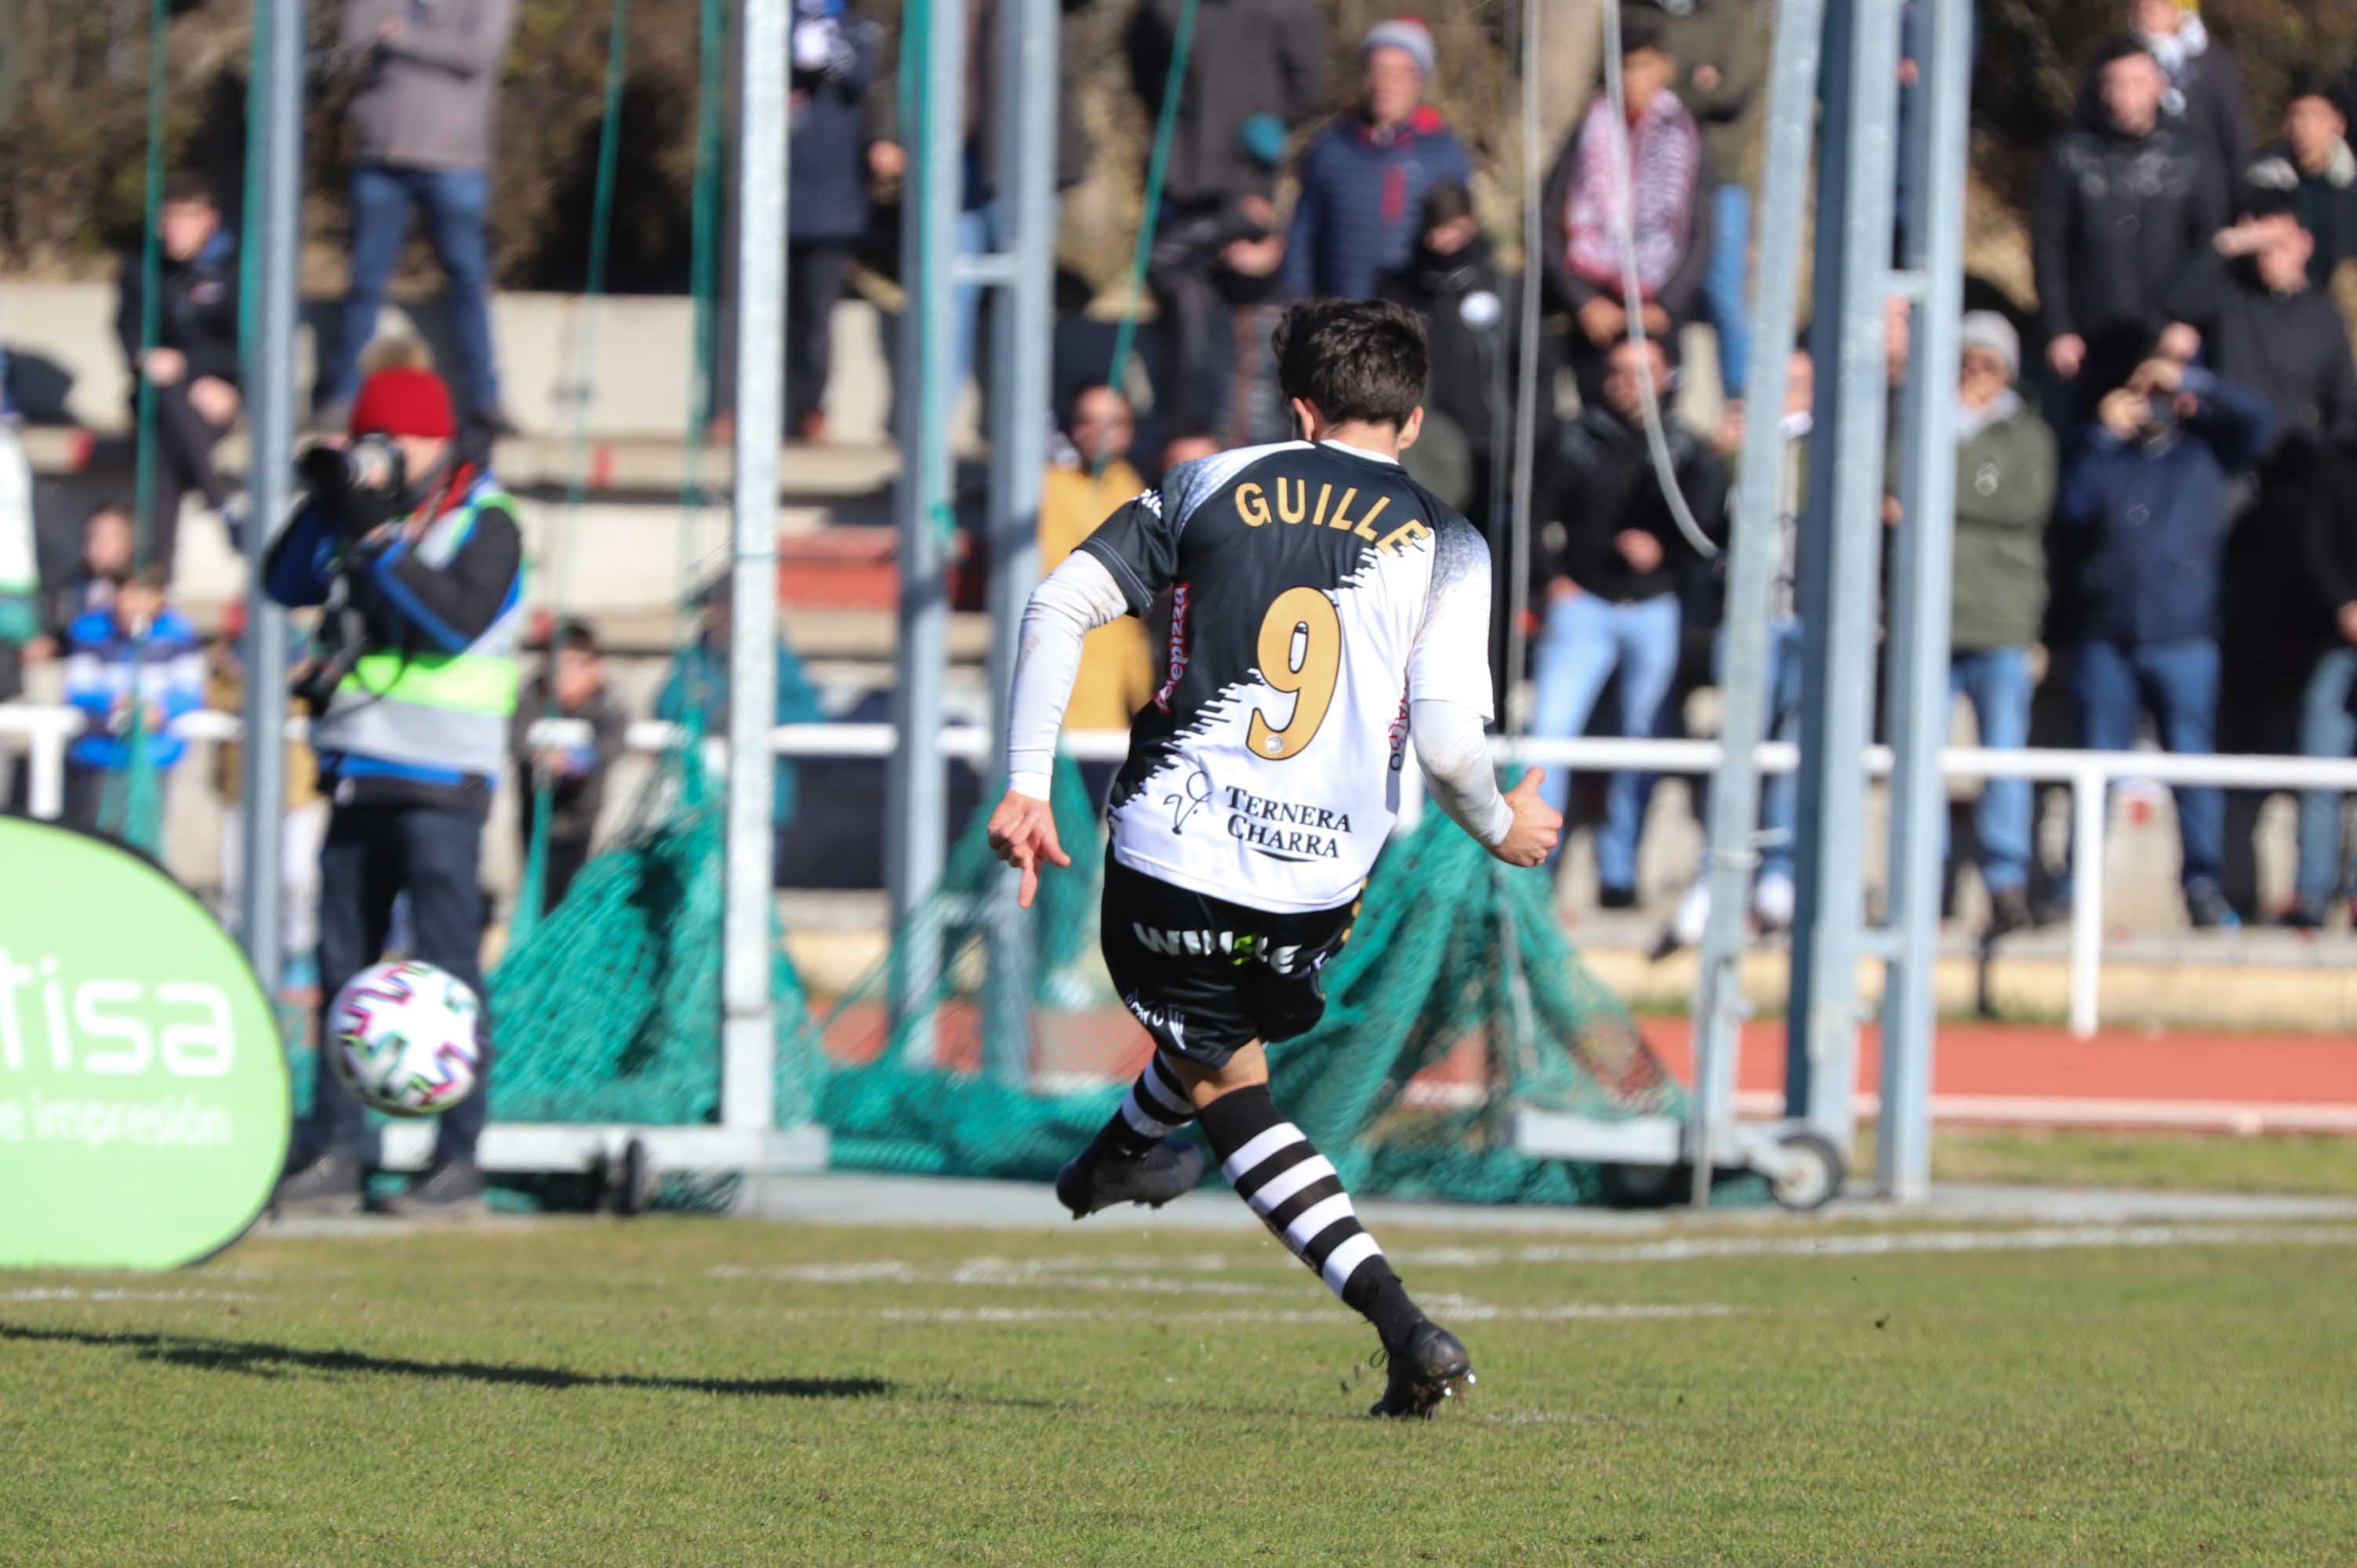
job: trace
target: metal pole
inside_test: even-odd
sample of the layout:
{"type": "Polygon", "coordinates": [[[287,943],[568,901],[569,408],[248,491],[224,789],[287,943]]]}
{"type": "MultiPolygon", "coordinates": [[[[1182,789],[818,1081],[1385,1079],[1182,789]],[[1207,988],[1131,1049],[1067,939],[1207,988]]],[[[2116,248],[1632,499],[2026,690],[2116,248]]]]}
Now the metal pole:
{"type": "Polygon", "coordinates": [[[2100,1021],[2100,981],[2103,936],[2109,777],[2100,766],[2083,768],[2072,779],[2072,808],[2073,829],[2072,840],[2072,884],[2070,977],[2070,1027],[2074,1037],[2086,1040],[2096,1033],[2100,1021]]]}
{"type": "Polygon", "coordinates": [[[957,391],[952,360],[955,321],[951,273],[963,184],[964,8],[947,0],[930,0],[921,37],[903,45],[922,49],[917,136],[912,139],[904,216],[899,437],[903,464],[899,490],[899,610],[892,718],[899,741],[887,769],[886,867],[897,940],[888,995],[891,1027],[912,1063],[933,1060],[932,996],[940,968],[938,923],[917,918],[942,875],[946,791],[942,738],[947,625],[945,566],[953,523],[949,424],[957,391]]]}
{"type": "MultiPolygon", "coordinates": [[[[988,673],[994,705],[991,780],[1006,778],[1006,716],[1022,615],[1038,575],[1038,524],[1050,406],[1049,371],[1056,213],[1053,177],[1059,20],[1054,0],[1001,0],[998,81],[999,158],[994,177],[1006,226],[1003,240],[1013,265],[997,296],[991,399],[991,469],[987,521],[992,628],[988,673]]],[[[1026,1085],[1030,1072],[1030,1011],[1036,983],[1031,926],[1015,902],[1019,877],[1002,867],[989,891],[984,1048],[985,1070],[1004,1082],[1026,1085]]]]}
{"type": "Polygon", "coordinates": [[[1541,319],[1539,257],[1545,253],[1543,235],[1540,112],[1542,0],[1523,0],[1521,134],[1523,143],[1523,259],[1516,338],[1514,422],[1511,500],[1503,523],[1508,532],[1503,678],[1494,696],[1504,731],[1518,735],[1523,728],[1513,700],[1525,668],[1527,634],[1523,624],[1529,599],[1530,545],[1534,498],[1537,402],[1540,396],[1537,348],[1541,319]]]}
{"type": "Polygon", "coordinates": [[[1812,435],[1809,496],[1802,521],[1800,596],[1804,665],[1800,809],[1796,823],[1798,892],[1787,1044],[1787,1113],[1805,1117],[1846,1149],[1854,1122],[1855,1058],[1860,1016],[1855,968],[1861,946],[1866,749],[1872,705],[1879,579],[1888,384],[1883,324],[1892,232],[1899,7],[1883,0],[1833,0],[1826,32],[1826,131],[1819,163],[1820,238],[1815,317],[1818,410],[1812,435]]]}
{"type": "Polygon", "coordinates": [[[1969,0],[1931,0],[1906,160],[1920,217],[1904,237],[1904,264],[1918,282],[1910,361],[1900,411],[1902,518],[1896,542],[1898,592],[1889,646],[1892,747],[1891,918],[1896,945],[1884,989],[1878,1177],[1886,1197],[1917,1202],[1928,1196],[1931,1176],[1930,1093],[1934,1046],[1934,993],[1945,785],[1940,764],[1951,708],[1949,673],[1957,404],[1954,392],[1961,310],[1964,184],[1969,89],[1969,0]]]}
{"type": "Polygon", "coordinates": [[[1769,613],[1777,564],[1783,450],[1780,424],[1797,323],[1799,280],[1824,0],[1781,0],[1772,62],[1758,271],[1752,305],[1755,344],[1745,391],[1748,413],[1728,555],[1723,660],[1723,755],[1712,779],[1708,830],[1711,902],[1698,978],[1696,1082],[1689,1111],[1688,1151],[1694,1162],[1694,1202],[1707,1202],[1714,1149],[1732,1133],[1736,1068],[1744,1005],[1739,979],[1749,880],[1758,858],[1754,845],[1760,786],[1755,753],[1767,730],[1769,613]]]}
{"type": "Polygon", "coordinates": [[[774,755],[770,744],[776,715],[778,461],[781,424],[787,179],[786,85],[790,79],[786,0],[742,0],[738,218],[737,370],[729,671],[723,977],[722,1123],[733,1129],[767,1130],[774,1118],[774,1050],[772,897],[774,755]]]}
{"type": "Polygon", "coordinates": [[[248,475],[250,515],[245,532],[248,616],[242,652],[245,675],[241,800],[245,817],[241,868],[242,942],[257,973],[274,992],[283,972],[282,922],[287,628],[285,613],[263,592],[267,545],[292,501],[295,409],[294,338],[298,301],[305,9],[301,0],[255,0],[253,24],[264,36],[249,92],[258,95],[258,113],[249,117],[260,132],[259,210],[249,214],[248,263],[261,272],[252,297],[259,317],[249,335],[253,362],[247,370],[252,449],[248,475]]]}

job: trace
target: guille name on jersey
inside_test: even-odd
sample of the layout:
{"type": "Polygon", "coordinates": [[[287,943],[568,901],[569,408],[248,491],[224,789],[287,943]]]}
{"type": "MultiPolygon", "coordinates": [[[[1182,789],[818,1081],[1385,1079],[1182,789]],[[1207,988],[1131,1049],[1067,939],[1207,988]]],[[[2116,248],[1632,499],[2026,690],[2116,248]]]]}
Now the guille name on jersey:
{"type": "Polygon", "coordinates": [[[1360,492],[1356,487],[1344,486],[1339,501],[1333,501],[1334,484],[1318,484],[1313,510],[1308,480],[1274,479],[1274,508],[1267,491],[1257,482],[1246,481],[1234,488],[1234,502],[1238,517],[1251,528],[1265,527],[1273,521],[1288,525],[1324,526],[1355,534],[1386,554],[1394,554],[1433,532],[1421,519],[1412,517],[1382,534],[1372,526],[1388,507],[1390,497],[1378,496],[1364,515],[1352,519],[1348,512],[1360,492]]]}

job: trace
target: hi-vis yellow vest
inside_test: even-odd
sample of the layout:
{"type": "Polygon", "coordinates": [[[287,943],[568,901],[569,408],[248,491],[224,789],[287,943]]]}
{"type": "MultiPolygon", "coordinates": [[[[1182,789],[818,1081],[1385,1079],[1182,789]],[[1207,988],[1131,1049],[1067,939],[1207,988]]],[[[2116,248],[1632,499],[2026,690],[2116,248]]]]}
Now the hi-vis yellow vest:
{"type": "MultiPolygon", "coordinates": [[[[311,735],[316,748],[422,768],[481,775],[496,779],[504,763],[509,723],[518,699],[517,648],[523,618],[522,568],[506,610],[463,651],[379,650],[365,654],[337,688],[325,714],[313,721],[311,735]]],[[[486,480],[459,507],[435,521],[413,547],[419,559],[436,567],[446,565],[470,534],[479,510],[493,505],[515,515],[511,499],[486,480]]]]}

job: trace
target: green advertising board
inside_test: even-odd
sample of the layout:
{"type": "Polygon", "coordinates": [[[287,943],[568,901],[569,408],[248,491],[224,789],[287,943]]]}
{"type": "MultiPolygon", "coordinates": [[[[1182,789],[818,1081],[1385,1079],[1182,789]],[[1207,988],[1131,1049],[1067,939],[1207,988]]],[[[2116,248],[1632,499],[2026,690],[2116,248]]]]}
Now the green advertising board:
{"type": "Polygon", "coordinates": [[[272,1004],[242,952],[206,907],[149,859],[121,843],[25,818],[0,815],[0,1266],[167,1268],[201,1259],[235,1240],[262,1211],[284,1162],[289,1135],[289,1079],[272,1004]]]}

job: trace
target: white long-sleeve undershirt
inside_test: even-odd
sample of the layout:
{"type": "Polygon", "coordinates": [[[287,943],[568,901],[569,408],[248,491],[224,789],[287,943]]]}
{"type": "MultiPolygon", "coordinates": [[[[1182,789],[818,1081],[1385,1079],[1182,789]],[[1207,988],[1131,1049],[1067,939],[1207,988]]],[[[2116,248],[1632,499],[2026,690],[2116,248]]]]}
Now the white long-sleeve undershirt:
{"type": "Polygon", "coordinates": [[[1074,551],[1035,588],[1023,615],[1009,711],[1008,761],[1010,789],[1040,800],[1049,799],[1057,741],[1081,663],[1086,634],[1116,620],[1128,608],[1122,591],[1110,572],[1089,552],[1074,551]]]}
{"type": "Polygon", "coordinates": [[[1417,699],[1410,704],[1410,732],[1433,802],[1487,849],[1504,841],[1513,823],[1512,812],[1498,787],[1480,712],[1470,704],[1441,699],[1417,699]]]}

